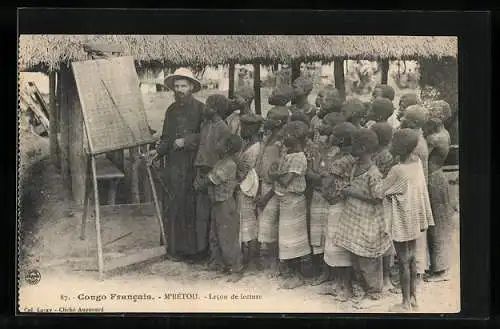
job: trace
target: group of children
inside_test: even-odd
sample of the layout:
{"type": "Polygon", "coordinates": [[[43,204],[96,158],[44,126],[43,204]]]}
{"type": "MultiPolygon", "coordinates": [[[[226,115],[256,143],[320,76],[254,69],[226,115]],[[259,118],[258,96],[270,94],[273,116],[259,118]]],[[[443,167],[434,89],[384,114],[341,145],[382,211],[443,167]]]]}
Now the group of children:
{"type": "Polygon", "coordinates": [[[223,128],[202,130],[201,140],[213,146],[214,166],[195,182],[197,190],[206,189],[211,217],[210,238],[211,269],[231,274],[230,281],[238,281],[245,271],[270,270],[271,275],[283,278],[281,288],[292,289],[305,284],[317,285],[324,284],[326,293],[341,301],[353,300],[361,308],[381,298],[385,292],[402,293],[403,299],[394,309],[406,311],[417,308],[416,286],[420,280],[431,281],[447,280],[451,212],[446,182],[441,169],[450,147],[449,135],[443,125],[451,116],[450,106],[442,100],[422,105],[415,93],[401,96],[398,111],[393,107],[394,91],[389,85],[378,85],[370,102],[366,103],[354,98],[344,101],[338,90],[330,86],[319,92],[315,107],[307,102],[313,86],[307,78],[299,77],[292,85],[276,87],[268,101],[273,107],[264,118],[249,109],[254,97],[251,89],[241,90],[230,100],[221,95],[210,95],[206,102],[207,120],[223,128]],[[395,260],[399,269],[400,289],[393,287],[391,271],[395,260]],[[360,299],[355,297],[355,284],[364,291],[360,299]]]}

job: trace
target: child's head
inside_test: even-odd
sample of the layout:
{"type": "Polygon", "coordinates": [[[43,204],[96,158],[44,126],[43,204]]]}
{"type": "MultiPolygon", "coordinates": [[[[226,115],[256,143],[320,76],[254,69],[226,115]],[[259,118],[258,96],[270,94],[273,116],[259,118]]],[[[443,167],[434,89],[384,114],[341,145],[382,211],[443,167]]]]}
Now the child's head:
{"type": "Polygon", "coordinates": [[[241,99],[245,102],[241,105],[245,105],[240,108],[240,111],[245,112],[249,112],[250,110],[251,103],[252,103],[255,97],[254,91],[253,88],[249,87],[242,87],[237,90],[236,89],[235,94],[234,93],[235,98],[241,97],[241,99]]]}
{"type": "Polygon", "coordinates": [[[372,130],[376,133],[378,139],[379,145],[379,147],[387,147],[391,142],[393,135],[393,129],[391,125],[389,123],[385,122],[378,122],[374,124],[369,128],[372,130]]]}
{"type": "Polygon", "coordinates": [[[276,87],[272,92],[268,99],[268,103],[271,105],[276,106],[285,106],[291,101],[293,90],[291,86],[284,84],[286,85],[281,85],[276,87]]]}
{"type": "Polygon", "coordinates": [[[336,126],[345,122],[346,122],[346,118],[345,117],[342,113],[336,112],[331,112],[333,113],[328,113],[327,115],[323,117],[322,123],[325,125],[331,126],[332,128],[336,126]]]}
{"type": "Polygon", "coordinates": [[[375,86],[375,87],[372,94],[372,100],[376,99],[378,97],[386,98],[392,102],[393,101],[395,97],[395,93],[394,89],[390,86],[386,84],[379,84],[375,86]]]}
{"type": "Polygon", "coordinates": [[[390,150],[394,157],[398,157],[402,161],[406,160],[416,147],[419,140],[419,136],[418,132],[413,129],[406,128],[402,128],[395,131],[394,133],[392,142],[390,150]]]}
{"type": "Polygon", "coordinates": [[[430,134],[434,132],[451,118],[452,114],[451,107],[446,101],[441,100],[437,101],[430,102],[426,107],[427,111],[427,119],[424,125],[423,130],[426,135],[430,134]]]}
{"type": "Polygon", "coordinates": [[[321,100],[320,105],[320,109],[318,113],[318,118],[322,118],[329,113],[336,112],[341,112],[342,107],[343,103],[339,92],[336,88],[332,88],[325,91],[324,96],[321,100]]]}
{"type": "Polygon", "coordinates": [[[293,111],[290,117],[290,121],[296,122],[294,121],[302,122],[308,126],[310,125],[310,117],[306,114],[300,111],[293,111]]]}
{"type": "Polygon", "coordinates": [[[388,98],[377,97],[372,103],[370,107],[369,111],[367,115],[367,118],[374,121],[379,122],[387,121],[390,116],[394,113],[394,107],[392,102],[388,98]]]}
{"type": "Polygon", "coordinates": [[[416,93],[406,93],[400,97],[399,104],[399,110],[397,116],[399,121],[403,117],[406,110],[409,106],[416,105],[420,103],[420,102],[416,93]]]}
{"type": "Polygon", "coordinates": [[[401,121],[401,128],[419,129],[422,128],[427,120],[427,112],[425,108],[419,105],[412,105],[407,108],[403,117],[401,121]]]}
{"type": "Polygon", "coordinates": [[[310,94],[313,88],[313,82],[309,79],[303,76],[300,76],[294,80],[292,84],[293,90],[292,99],[296,99],[305,98],[310,94]]]}
{"type": "Polygon", "coordinates": [[[241,128],[241,130],[240,134],[243,139],[249,139],[255,136],[257,136],[260,130],[262,123],[264,120],[260,115],[250,114],[246,114],[240,117],[241,128]]]}
{"type": "Polygon", "coordinates": [[[294,148],[298,146],[304,147],[309,133],[309,129],[308,125],[301,121],[291,121],[285,125],[284,130],[284,142],[286,147],[290,148],[294,148]]]}
{"type": "Polygon", "coordinates": [[[351,152],[353,156],[358,157],[371,155],[376,152],[378,145],[378,137],[374,131],[366,128],[360,128],[355,131],[352,136],[352,148],[351,152]]]}
{"type": "Polygon", "coordinates": [[[321,107],[322,101],[325,97],[328,91],[334,89],[336,89],[331,85],[327,85],[329,86],[326,86],[320,90],[319,91],[316,98],[315,102],[315,106],[319,108],[321,107]]]}
{"type": "Polygon", "coordinates": [[[242,146],[242,138],[236,135],[229,135],[221,141],[221,142],[218,146],[218,150],[220,155],[223,156],[232,156],[236,154],[241,150],[242,146]]]}
{"type": "Polygon", "coordinates": [[[351,98],[346,101],[342,107],[341,111],[346,119],[348,121],[352,123],[354,122],[358,122],[366,116],[367,110],[366,106],[365,105],[360,99],[356,98],[351,98]]]}
{"type": "Polygon", "coordinates": [[[228,98],[223,95],[217,94],[213,94],[207,98],[203,114],[208,119],[212,119],[215,115],[219,116],[223,119],[225,117],[230,108],[230,102],[228,98]]]}
{"type": "Polygon", "coordinates": [[[269,110],[266,117],[264,124],[264,131],[273,131],[279,129],[288,122],[289,118],[289,109],[284,106],[276,106],[269,110]]]}
{"type": "Polygon", "coordinates": [[[348,122],[343,123],[339,124],[332,128],[331,141],[332,144],[341,148],[350,147],[352,143],[352,136],[357,129],[353,124],[348,122]]]}

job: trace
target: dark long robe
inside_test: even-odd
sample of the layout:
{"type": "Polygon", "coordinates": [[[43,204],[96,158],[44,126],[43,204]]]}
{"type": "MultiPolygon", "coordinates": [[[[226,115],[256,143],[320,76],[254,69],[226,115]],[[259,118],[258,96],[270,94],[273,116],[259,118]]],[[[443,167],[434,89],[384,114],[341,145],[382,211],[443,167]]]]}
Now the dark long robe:
{"type": "Polygon", "coordinates": [[[200,129],[204,104],[196,99],[190,97],[182,103],[176,102],[170,105],[166,111],[161,141],[157,149],[158,153],[167,157],[166,164],[163,174],[163,178],[167,186],[169,193],[165,195],[163,215],[163,220],[167,238],[167,251],[170,255],[179,256],[191,256],[196,254],[204,247],[198,246],[196,230],[196,194],[193,185],[196,174],[194,163],[200,139],[200,129]],[[184,147],[180,149],[174,149],[174,141],[179,138],[184,138],[184,147]]]}

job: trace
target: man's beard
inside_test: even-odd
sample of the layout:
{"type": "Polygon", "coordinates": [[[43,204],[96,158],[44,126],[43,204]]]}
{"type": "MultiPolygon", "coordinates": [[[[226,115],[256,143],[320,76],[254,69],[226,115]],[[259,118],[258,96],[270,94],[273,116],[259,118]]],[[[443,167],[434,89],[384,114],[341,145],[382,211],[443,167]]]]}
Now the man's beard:
{"type": "Polygon", "coordinates": [[[190,95],[189,93],[175,92],[174,95],[175,99],[178,100],[182,100],[186,98],[190,95]]]}

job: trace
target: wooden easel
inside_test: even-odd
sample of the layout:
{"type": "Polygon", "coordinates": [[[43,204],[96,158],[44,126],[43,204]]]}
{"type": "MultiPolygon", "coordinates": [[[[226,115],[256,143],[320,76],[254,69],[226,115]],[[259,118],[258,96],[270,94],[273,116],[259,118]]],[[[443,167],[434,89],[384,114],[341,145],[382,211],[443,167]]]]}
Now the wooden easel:
{"type": "MultiPolygon", "coordinates": [[[[101,232],[101,210],[98,186],[98,180],[99,176],[97,171],[96,160],[97,154],[88,154],[87,178],[85,186],[85,195],[81,227],[81,233],[80,237],[83,241],[85,238],[86,224],[91,206],[90,202],[93,197],[95,216],[95,225],[97,237],[97,245],[99,278],[102,280],[105,272],[103,246],[101,232]]],[[[152,191],[157,220],[160,228],[162,242],[164,243],[166,239],[161,212],[155,187],[155,183],[153,179],[150,167],[146,165],[148,177],[152,191]]],[[[119,267],[125,266],[144,261],[150,258],[162,256],[166,253],[165,247],[160,245],[159,250],[152,252],[136,259],[131,259],[130,262],[126,260],[120,264],[111,267],[110,270],[119,267]]],[[[108,205],[105,207],[119,207],[125,205],[108,205]]],[[[129,204],[128,205],[137,206],[140,204],[129,204]]]]}
{"type": "MultiPolygon", "coordinates": [[[[160,207],[150,166],[146,166],[147,174],[153,198],[154,211],[161,233],[158,247],[142,250],[138,253],[111,260],[105,265],[102,236],[101,220],[105,217],[104,210],[108,210],[121,218],[135,214],[137,209],[144,208],[152,203],[116,204],[109,204],[101,206],[98,185],[99,180],[115,180],[123,177],[123,173],[111,164],[107,169],[103,170],[97,166],[97,157],[102,154],[148,145],[154,142],[143,109],[142,97],[140,93],[138,80],[132,57],[113,58],[92,60],[72,63],[73,70],[83,114],[83,121],[88,143],[87,158],[87,178],[85,183],[84,204],[80,238],[85,240],[86,222],[90,211],[94,207],[97,248],[97,254],[99,277],[102,281],[105,272],[154,259],[160,258],[166,255],[166,239],[160,207]],[[118,77],[110,73],[117,69],[121,72],[118,77]],[[129,211],[126,215],[117,210],[129,211]],[[92,198],[94,203],[93,207],[89,204],[92,198]],[[119,88],[112,88],[116,84],[120,84],[119,88]],[[107,122],[106,126],[100,123],[107,122]]],[[[139,154],[139,160],[145,160],[143,156],[139,154]]],[[[106,243],[111,244],[122,237],[106,243]]]]}

